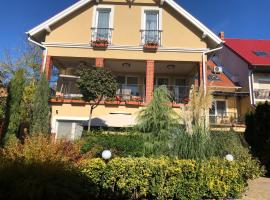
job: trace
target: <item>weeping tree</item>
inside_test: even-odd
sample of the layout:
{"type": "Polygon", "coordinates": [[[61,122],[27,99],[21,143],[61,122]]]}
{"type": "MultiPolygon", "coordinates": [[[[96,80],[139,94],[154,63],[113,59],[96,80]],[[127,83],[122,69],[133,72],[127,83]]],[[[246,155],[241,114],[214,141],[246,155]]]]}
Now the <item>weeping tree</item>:
{"type": "Polygon", "coordinates": [[[7,140],[10,137],[15,137],[18,132],[21,121],[21,106],[24,88],[25,86],[24,70],[22,69],[18,69],[20,70],[15,71],[13,77],[10,82],[8,86],[8,95],[7,102],[5,130],[5,136],[7,140]]]}
{"type": "Polygon", "coordinates": [[[169,150],[170,142],[172,138],[171,130],[178,125],[176,112],[173,109],[171,105],[170,99],[171,99],[169,92],[165,86],[161,86],[154,91],[153,98],[152,100],[146,108],[140,111],[137,119],[138,123],[137,127],[140,131],[144,132],[145,144],[145,153],[148,154],[160,155],[161,154],[167,154],[169,150]]]}
{"type": "Polygon", "coordinates": [[[100,103],[105,97],[114,97],[118,86],[117,82],[115,78],[111,73],[110,71],[102,67],[92,67],[89,69],[82,69],[79,73],[80,79],[77,80],[77,85],[80,90],[81,94],[83,95],[83,99],[90,104],[90,110],[88,124],[88,131],[90,131],[92,115],[93,111],[100,103]]]}
{"type": "Polygon", "coordinates": [[[39,80],[36,88],[35,91],[33,99],[32,111],[31,122],[31,126],[30,128],[31,134],[48,134],[49,132],[49,127],[50,109],[48,104],[50,91],[48,82],[44,73],[43,73],[40,80],[39,80]]]}

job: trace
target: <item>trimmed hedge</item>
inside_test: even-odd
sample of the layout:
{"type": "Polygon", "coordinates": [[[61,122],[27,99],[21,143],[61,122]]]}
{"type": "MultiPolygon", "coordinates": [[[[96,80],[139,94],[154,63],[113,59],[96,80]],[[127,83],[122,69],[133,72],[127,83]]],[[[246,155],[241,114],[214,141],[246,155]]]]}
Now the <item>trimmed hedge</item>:
{"type": "Polygon", "coordinates": [[[235,198],[239,197],[247,185],[248,178],[254,178],[259,176],[262,172],[257,162],[252,165],[239,161],[229,162],[223,159],[213,158],[209,160],[198,161],[190,160],[174,160],[164,157],[159,159],[149,158],[117,158],[113,159],[106,164],[104,161],[98,158],[94,159],[88,159],[81,161],[80,166],[81,172],[87,176],[92,182],[106,192],[101,193],[100,199],[179,199],[183,200],[194,199],[214,198],[217,199],[229,197],[235,198]]]}
{"type": "Polygon", "coordinates": [[[85,153],[90,154],[91,157],[100,157],[103,150],[106,149],[110,149],[113,153],[113,155],[124,157],[130,157],[128,156],[138,157],[143,156],[144,152],[143,151],[143,139],[141,135],[137,134],[110,134],[96,133],[94,134],[90,134],[87,137],[83,138],[84,142],[84,144],[81,149],[82,153],[85,154],[85,153]]]}

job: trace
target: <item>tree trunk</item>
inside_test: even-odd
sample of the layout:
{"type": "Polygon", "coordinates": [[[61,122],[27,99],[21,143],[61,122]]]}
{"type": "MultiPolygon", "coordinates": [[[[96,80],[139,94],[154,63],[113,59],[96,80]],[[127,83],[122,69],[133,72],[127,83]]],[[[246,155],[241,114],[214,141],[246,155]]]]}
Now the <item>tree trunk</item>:
{"type": "Polygon", "coordinates": [[[88,133],[91,129],[91,122],[92,116],[93,108],[91,105],[90,110],[88,124],[88,133]]]}

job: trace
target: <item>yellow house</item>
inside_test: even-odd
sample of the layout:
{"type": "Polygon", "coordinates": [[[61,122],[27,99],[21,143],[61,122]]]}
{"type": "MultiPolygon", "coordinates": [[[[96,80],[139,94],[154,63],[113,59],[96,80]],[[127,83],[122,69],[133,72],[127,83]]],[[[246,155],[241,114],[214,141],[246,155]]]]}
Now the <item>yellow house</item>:
{"type": "Polygon", "coordinates": [[[207,75],[206,62],[208,56],[222,48],[223,41],[210,30],[178,4],[172,0],[81,0],[48,20],[27,32],[30,41],[44,49],[44,58],[43,69],[50,80],[52,67],[57,68],[59,73],[58,79],[54,86],[56,95],[60,95],[60,98],[51,98],[52,115],[51,120],[52,132],[58,134],[65,132],[66,127],[76,129],[75,123],[79,121],[87,121],[90,106],[81,100],[81,96],[75,85],[77,78],[76,71],[83,67],[93,66],[109,68],[116,77],[119,84],[117,95],[122,101],[111,103],[105,101],[93,111],[93,125],[120,127],[134,125],[137,112],[151,100],[154,88],[160,85],[167,85],[173,97],[172,106],[178,109],[188,98],[190,89],[194,86],[196,80],[207,88],[207,75]],[[133,102],[132,99],[140,99],[140,101],[133,102]]]}

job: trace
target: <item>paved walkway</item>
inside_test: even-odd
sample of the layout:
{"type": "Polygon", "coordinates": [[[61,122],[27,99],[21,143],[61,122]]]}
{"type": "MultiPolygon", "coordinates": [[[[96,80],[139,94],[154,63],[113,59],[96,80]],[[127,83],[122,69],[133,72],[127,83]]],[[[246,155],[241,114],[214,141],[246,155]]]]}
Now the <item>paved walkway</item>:
{"type": "Polygon", "coordinates": [[[242,200],[270,200],[270,178],[259,178],[257,179],[249,182],[249,184],[248,191],[243,196],[242,200]]]}

